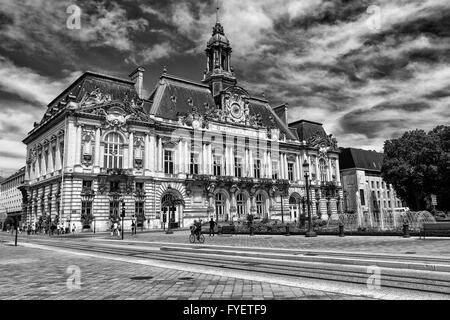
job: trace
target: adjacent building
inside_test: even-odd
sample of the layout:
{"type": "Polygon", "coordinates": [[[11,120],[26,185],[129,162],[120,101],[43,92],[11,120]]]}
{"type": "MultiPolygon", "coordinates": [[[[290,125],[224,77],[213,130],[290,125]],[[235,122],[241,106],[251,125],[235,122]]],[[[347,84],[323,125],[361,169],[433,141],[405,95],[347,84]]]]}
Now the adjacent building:
{"type": "Polygon", "coordinates": [[[14,216],[22,214],[23,207],[22,206],[22,194],[19,188],[25,181],[25,166],[12,175],[4,179],[0,183],[0,220],[3,226],[3,223],[8,216],[14,216]]]}
{"type": "Polygon", "coordinates": [[[402,201],[398,198],[395,191],[392,186],[384,181],[381,176],[381,167],[384,154],[375,151],[352,148],[341,148],[341,152],[339,160],[341,171],[341,179],[344,192],[344,206],[346,212],[357,214],[358,226],[378,226],[383,228],[387,217],[398,211],[403,209],[402,201]]]}
{"type": "Polygon", "coordinates": [[[306,211],[306,191],[302,165],[306,160],[310,165],[312,211],[325,220],[343,210],[343,198],[339,169],[339,150],[336,140],[326,133],[321,123],[304,120],[288,123],[288,106],[284,104],[272,107],[263,95],[255,96],[239,85],[231,64],[232,49],[221,24],[217,21],[206,47],[205,73],[200,83],[168,74],[165,67],[150,96],[143,95],[144,67],[139,67],[125,79],[87,71],[50,102],[41,121],[35,124],[23,141],[27,149],[23,211],[27,221],[35,221],[41,217],[57,218],[67,225],[75,223],[80,228],[89,228],[94,223],[98,230],[107,230],[113,222],[121,219],[121,212],[125,212],[125,226],[129,226],[134,215],[139,226],[158,229],[170,221],[172,228],[188,226],[196,219],[227,221],[246,220],[248,213],[259,219],[298,220],[306,211]]]}

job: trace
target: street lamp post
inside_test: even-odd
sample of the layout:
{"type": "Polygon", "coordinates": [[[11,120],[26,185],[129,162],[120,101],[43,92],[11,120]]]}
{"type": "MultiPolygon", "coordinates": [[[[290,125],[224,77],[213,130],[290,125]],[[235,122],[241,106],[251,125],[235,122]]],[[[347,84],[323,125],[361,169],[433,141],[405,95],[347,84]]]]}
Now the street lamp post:
{"type": "Polygon", "coordinates": [[[121,237],[123,241],[124,238],[124,227],[125,211],[125,203],[123,200],[122,205],[122,212],[121,216],[122,220],[122,224],[121,237]]]}
{"type": "Polygon", "coordinates": [[[312,224],[312,219],[310,207],[309,187],[309,163],[308,163],[305,158],[303,165],[302,164],[305,174],[306,189],[307,199],[307,205],[308,215],[309,225],[308,230],[305,235],[307,237],[315,237],[318,235],[313,231],[312,224]]]}
{"type": "Polygon", "coordinates": [[[280,189],[279,192],[281,200],[281,214],[282,222],[284,225],[284,216],[283,201],[283,189],[280,189]]]}

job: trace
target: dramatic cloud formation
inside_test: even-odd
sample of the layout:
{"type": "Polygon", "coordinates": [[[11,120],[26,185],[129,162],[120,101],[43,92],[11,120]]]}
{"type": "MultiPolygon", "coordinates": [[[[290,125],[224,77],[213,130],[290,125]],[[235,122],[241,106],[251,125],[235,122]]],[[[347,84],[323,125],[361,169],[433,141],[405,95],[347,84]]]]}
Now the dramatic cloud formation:
{"type": "MultiPolygon", "coordinates": [[[[232,62],[239,84],[257,96],[263,92],[273,105],[284,102],[289,103],[289,122],[303,118],[323,122],[326,130],[337,138],[340,145],[382,150],[384,140],[397,136],[406,130],[418,128],[427,130],[439,124],[448,124],[450,115],[450,3],[445,0],[353,0],[272,0],[258,1],[222,0],[218,16],[233,47],[232,62]]],[[[0,121],[0,141],[3,151],[0,158],[0,169],[11,171],[18,168],[17,161],[24,149],[19,140],[32,128],[33,122],[41,118],[45,105],[84,70],[91,70],[125,78],[138,64],[146,67],[145,81],[146,91],[151,90],[163,67],[167,66],[169,73],[199,81],[205,67],[204,49],[216,19],[216,0],[186,1],[113,1],[0,0],[0,119],[14,115],[18,121],[0,121]],[[80,30],[69,30],[66,26],[68,5],[77,4],[82,10],[80,30]]]]}

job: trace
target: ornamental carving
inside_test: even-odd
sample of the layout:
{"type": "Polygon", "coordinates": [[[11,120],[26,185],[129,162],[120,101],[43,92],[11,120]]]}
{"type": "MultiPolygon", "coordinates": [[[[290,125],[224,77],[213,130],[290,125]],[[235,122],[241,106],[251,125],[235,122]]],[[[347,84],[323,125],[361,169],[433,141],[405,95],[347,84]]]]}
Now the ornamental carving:
{"type": "Polygon", "coordinates": [[[111,102],[112,98],[110,94],[105,94],[100,91],[100,88],[95,88],[92,92],[84,94],[80,102],[80,107],[85,108],[91,107],[92,106],[99,105],[111,102]]]}
{"type": "Polygon", "coordinates": [[[93,130],[91,129],[83,129],[82,134],[82,157],[81,161],[84,166],[88,166],[92,165],[93,161],[93,151],[95,138],[95,134],[93,130]]]}
{"type": "Polygon", "coordinates": [[[319,152],[325,153],[329,151],[338,151],[337,140],[331,136],[333,135],[332,134],[324,136],[317,131],[309,138],[306,142],[310,147],[319,149],[319,152]]]}

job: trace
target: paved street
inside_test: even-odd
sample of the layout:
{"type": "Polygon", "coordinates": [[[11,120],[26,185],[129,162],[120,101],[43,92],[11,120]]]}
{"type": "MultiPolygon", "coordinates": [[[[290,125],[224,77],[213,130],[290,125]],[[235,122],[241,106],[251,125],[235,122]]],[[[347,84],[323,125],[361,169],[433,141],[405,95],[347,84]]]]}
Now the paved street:
{"type": "MultiPolygon", "coordinates": [[[[344,237],[332,236],[319,236],[315,238],[309,238],[299,235],[286,236],[282,235],[259,235],[255,236],[243,235],[217,235],[210,237],[205,233],[205,244],[217,245],[275,248],[286,248],[360,252],[406,254],[450,256],[450,238],[435,237],[431,237],[424,240],[417,237],[404,238],[396,236],[348,236],[344,237]]],[[[133,237],[129,234],[125,234],[126,239],[130,239],[146,241],[153,241],[183,243],[188,243],[188,231],[177,231],[172,234],[168,235],[162,232],[140,233],[133,237]]],[[[104,234],[101,238],[112,238],[108,234],[104,234]]]]}
{"type": "Polygon", "coordinates": [[[19,247],[15,247],[1,243],[0,248],[0,273],[1,277],[0,294],[0,299],[108,299],[118,300],[129,299],[149,299],[153,300],[166,299],[277,299],[361,299],[354,296],[273,284],[269,283],[174,270],[102,259],[95,259],[65,253],[19,247]],[[81,270],[81,289],[68,289],[66,285],[67,280],[70,275],[67,271],[68,266],[79,266],[81,270]]]}
{"type": "Polygon", "coordinates": [[[450,261],[449,238],[433,238],[427,239],[392,237],[354,237],[320,236],[316,238],[306,238],[302,236],[271,236],[225,235],[210,237],[206,235],[205,245],[190,244],[188,240],[189,231],[176,231],[170,235],[160,232],[149,232],[131,236],[126,232],[124,241],[107,233],[83,234],[50,237],[45,235],[29,236],[23,233],[19,235],[19,247],[12,247],[13,235],[0,232],[0,273],[2,280],[0,299],[358,299],[362,298],[393,299],[432,299],[450,297],[450,261]],[[382,290],[367,291],[368,268],[371,264],[382,268],[382,290]],[[67,269],[71,264],[81,269],[81,289],[69,290],[66,285],[67,269]]]}

